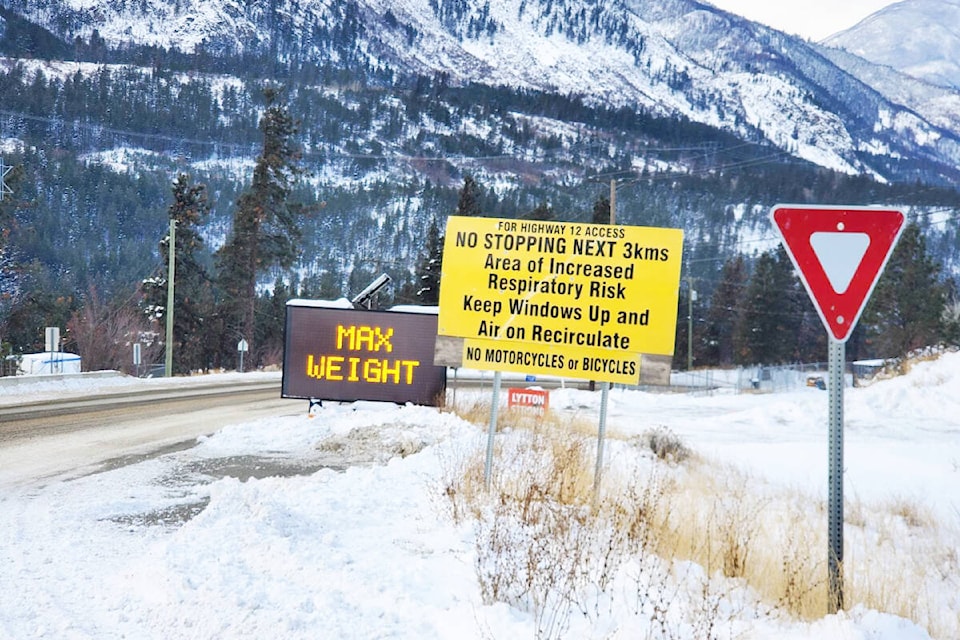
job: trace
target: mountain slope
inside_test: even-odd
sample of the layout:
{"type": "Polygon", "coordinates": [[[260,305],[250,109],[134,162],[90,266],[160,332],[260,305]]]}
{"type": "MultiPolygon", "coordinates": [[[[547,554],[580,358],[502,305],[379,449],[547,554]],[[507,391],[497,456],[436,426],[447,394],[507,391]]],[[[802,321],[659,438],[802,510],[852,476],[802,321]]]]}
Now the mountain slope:
{"type": "Polygon", "coordinates": [[[897,70],[890,66],[875,64],[843,49],[822,46],[818,48],[821,54],[893,103],[907,106],[926,121],[935,126],[950,131],[960,131],[960,92],[952,89],[925,81],[897,70]]]}
{"type": "Polygon", "coordinates": [[[960,130],[927,120],[922,112],[889,99],[841,68],[813,45],[693,0],[610,0],[589,5],[573,0],[345,0],[276,0],[250,4],[227,0],[194,3],[45,0],[11,0],[10,5],[66,40],[100,38],[117,47],[149,45],[219,56],[264,55],[291,65],[303,61],[358,62],[397,74],[441,74],[455,84],[472,82],[528,88],[581,97],[588,103],[620,105],[671,117],[682,117],[730,131],[747,140],[764,141],[800,158],[848,173],[865,173],[884,180],[914,180],[916,168],[905,173],[896,165],[899,158],[917,159],[929,165],[927,178],[954,179],[960,166],[960,130]]]}
{"type": "Polygon", "coordinates": [[[856,25],[825,40],[823,44],[844,49],[876,64],[889,66],[911,76],[952,89],[960,89],[960,0],[902,0],[878,11],[856,25]]]}

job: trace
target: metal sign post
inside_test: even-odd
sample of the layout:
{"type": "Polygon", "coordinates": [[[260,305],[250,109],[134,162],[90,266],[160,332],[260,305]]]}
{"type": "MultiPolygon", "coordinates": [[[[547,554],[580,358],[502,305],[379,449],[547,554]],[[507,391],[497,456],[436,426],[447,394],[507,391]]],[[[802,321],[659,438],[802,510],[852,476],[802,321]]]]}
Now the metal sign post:
{"type": "Polygon", "coordinates": [[[491,482],[491,476],[494,447],[494,440],[497,427],[499,400],[501,386],[501,371],[497,370],[494,374],[490,419],[488,434],[484,475],[484,482],[485,490],[489,491],[491,482]]]}
{"type": "Polygon", "coordinates": [[[248,351],[249,347],[248,342],[243,338],[238,342],[237,348],[239,353],[239,372],[242,373],[244,372],[244,354],[248,351]]]}
{"type": "Polygon", "coordinates": [[[598,439],[596,460],[594,490],[594,496],[596,499],[599,495],[603,462],[603,454],[606,424],[608,403],[610,386],[610,382],[601,382],[601,401],[598,430],[598,439]]]}
{"type": "Polygon", "coordinates": [[[45,327],[45,351],[51,355],[48,356],[49,368],[49,373],[62,373],[61,367],[62,363],[57,354],[60,350],[60,328],[54,327],[45,327]]]}
{"type": "Polygon", "coordinates": [[[843,608],[843,586],[842,569],[844,544],[843,539],[843,403],[845,356],[845,343],[830,337],[828,351],[828,438],[829,442],[828,461],[828,543],[829,547],[828,562],[828,612],[835,613],[843,608]]]}
{"type": "Polygon", "coordinates": [[[136,368],[136,375],[139,379],[140,375],[140,367],[142,360],[142,350],[141,343],[138,342],[133,344],[133,363],[136,368]]]}

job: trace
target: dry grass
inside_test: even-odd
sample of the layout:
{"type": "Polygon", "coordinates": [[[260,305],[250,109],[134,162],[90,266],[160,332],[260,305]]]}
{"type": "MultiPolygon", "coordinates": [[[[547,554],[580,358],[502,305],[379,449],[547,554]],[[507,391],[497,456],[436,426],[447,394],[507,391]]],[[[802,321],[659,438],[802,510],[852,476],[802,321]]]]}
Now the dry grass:
{"type": "MultiPolygon", "coordinates": [[[[477,528],[477,572],[484,598],[530,611],[537,621],[537,638],[564,638],[572,614],[600,620],[609,587],[629,573],[633,586],[636,614],[646,619],[659,638],[681,637],[677,625],[698,629],[698,637],[713,638],[723,615],[735,616],[720,603],[741,582],[750,586],[760,610],[778,611],[803,619],[815,619],[827,614],[826,515],[822,499],[814,499],[797,490],[775,488],[732,467],[722,467],[696,456],[668,430],[656,430],[624,443],[643,464],[639,467],[605,470],[602,494],[594,495],[596,420],[525,411],[501,411],[498,429],[511,435],[496,439],[492,491],[483,489],[484,446],[446,461],[442,492],[456,521],[473,521],[477,528]],[[677,576],[672,560],[689,560],[704,568],[703,576],[677,576]],[[679,600],[686,602],[686,619],[677,620],[675,609],[679,600]]],[[[939,639],[960,637],[960,602],[950,594],[960,593],[960,554],[956,529],[946,530],[930,510],[914,500],[899,497],[875,506],[854,498],[846,507],[844,583],[847,608],[859,604],[914,620],[939,639]]],[[[460,413],[486,429],[490,409],[477,404],[460,413]]]]}
{"type": "MultiPolygon", "coordinates": [[[[684,468],[675,487],[677,493],[666,496],[673,505],[671,532],[681,540],[672,544],[678,557],[695,561],[711,572],[722,572],[725,576],[743,578],[765,603],[801,619],[813,620],[827,614],[827,567],[826,515],[822,502],[800,492],[771,487],[736,470],[698,461],[684,468]]],[[[946,530],[929,508],[914,500],[897,497],[873,506],[858,499],[846,510],[844,574],[845,604],[848,608],[858,605],[910,619],[925,627],[934,639],[960,638],[960,602],[950,594],[960,593],[960,569],[956,544],[959,532],[946,530]]]]}
{"type": "Polygon", "coordinates": [[[677,485],[678,494],[668,497],[675,504],[672,517],[674,533],[681,541],[676,546],[676,556],[699,563],[710,573],[719,573],[729,578],[741,578],[770,606],[808,620],[822,616],[826,610],[826,528],[811,526],[809,504],[799,492],[770,493],[769,487],[738,470],[701,461],[689,468],[677,485]]]}

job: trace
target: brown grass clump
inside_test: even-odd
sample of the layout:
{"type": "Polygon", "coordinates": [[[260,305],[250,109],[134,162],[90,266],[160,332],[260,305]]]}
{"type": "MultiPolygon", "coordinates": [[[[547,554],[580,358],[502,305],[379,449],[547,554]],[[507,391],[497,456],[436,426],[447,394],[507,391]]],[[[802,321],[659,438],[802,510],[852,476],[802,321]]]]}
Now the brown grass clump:
{"type": "MultiPolygon", "coordinates": [[[[485,602],[503,602],[534,614],[538,638],[564,638],[573,615],[601,621],[613,591],[624,593],[624,580],[630,583],[635,614],[647,621],[655,637],[685,637],[681,629],[697,629],[697,638],[713,639],[723,617],[737,614],[722,603],[741,585],[749,585],[756,598],[755,610],[785,613],[806,620],[822,617],[827,610],[826,515],[823,502],[797,490],[774,487],[731,466],[721,466],[696,456],[676,435],[663,428],[620,441],[616,464],[605,465],[603,490],[595,494],[596,426],[586,418],[517,410],[501,412],[498,434],[490,492],[484,489],[485,442],[445,459],[441,492],[455,521],[476,524],[476,571],[485,602]],[[703,572],[677,572],[675,560],[688,560],[703,568],[703,572]]],[[[960,637],[960,607],[952,594],[960,593],[960,551],[957,530],[946,530],[930,510],[917,501],[898,497],[876,506],[852,499],[846,507],[844,582],[846,607],[861,605],[914,620],[939,639],[960,637]]],[[[465,410],[485,429],[490,410],[473,405],[465,410]]]]}

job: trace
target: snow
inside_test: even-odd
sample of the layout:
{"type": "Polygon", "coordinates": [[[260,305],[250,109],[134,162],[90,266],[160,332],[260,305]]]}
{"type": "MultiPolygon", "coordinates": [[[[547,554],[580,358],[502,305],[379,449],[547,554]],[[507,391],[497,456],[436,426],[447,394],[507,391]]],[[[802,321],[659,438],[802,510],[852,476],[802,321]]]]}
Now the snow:
{"type": "Polygon", "coordinates": [[[960,84],[960,65],[956,63],[960,42],[955,26],[960,18],[960,3],[956,0],[912,0],[908,2],[896,2],[869,16],[855,25],[826,39],[825,44],[839,47],[878,65],[888,66],[932,84],[956,89],[960,84]],[[904,34],[922,34],[922,38],[908,38],[904,34]]]}
{"type": "MultiPolygon", "coordinates": [[[[0,484],[0,638],[366,638],[535,638],[539,620],[528,607],[485,602],[476,572],[478,528],[468,520],[454,521],[444,503],[443,483],[458,459],[485,446],[487,428],[434,408],[374,403],[326,404],[310,418],[305,401],[303,414],[237,423],[179,450],[90,473],[73,470],[56,477],[0,484]]],[[[845,390],[845,489],[847,498],[868,504],[908,499],[930,510],[955,559],[960,551],[960,353],[947,353],[935,361],[916,363],[907,375],[845,390]]],[[[791,488],[822,500],[827,487],[826,393],[812,387],[764,394],[653,393],[616,388],[609,393],[607,470],[619,469],[631,455],[625,441],[652,428],[668,428],[704,459],[741,469],[763,491],[791,488]]],[[[919,623],[859,605],[838,614],[803,622],[761,609],[743,583],[721,579],[709,583],[721,619],[709,637],[734,638],[918,640],[932,637],[919,623]]],[[[630,604],[630,569],[640,565],[628,563],[589,615],[571,614],[564,638],[662,637],[660,628],[630,604]]],[[[143,381],[127,378],[66,378],[0,388],[0,406],[114,388],[195,384],[197,378],[143,381]]],[[[551,391],[551,411],[596,417],[601,393],[564,388],[551,391]]],[[[499,470],[526,463],[520,431],[501,424],[493,467],[499,470]]],[[[957,637],[958,591],[956,585],[923,594],[953,627],[941,625],[942,638],[957,637]]],[[[669,637],[688,640],[704,637],[674,609],[669,637]]],[[[490,390],[461,387],[456,392],[456,404],[489,401],[490,390]]],[[[704,568],[676,560],[672,575],[705,580],[704,568]]],[[[906,550],[918,532],[889,543],[906,550]]],[[[672,595],[682,604],[686,593],[678,582],[672,595]]],[[[851,541],[859,530],[848,522],[851,541]]],[[[236,380],[239,373],[211,377],[236,380]]]]}

